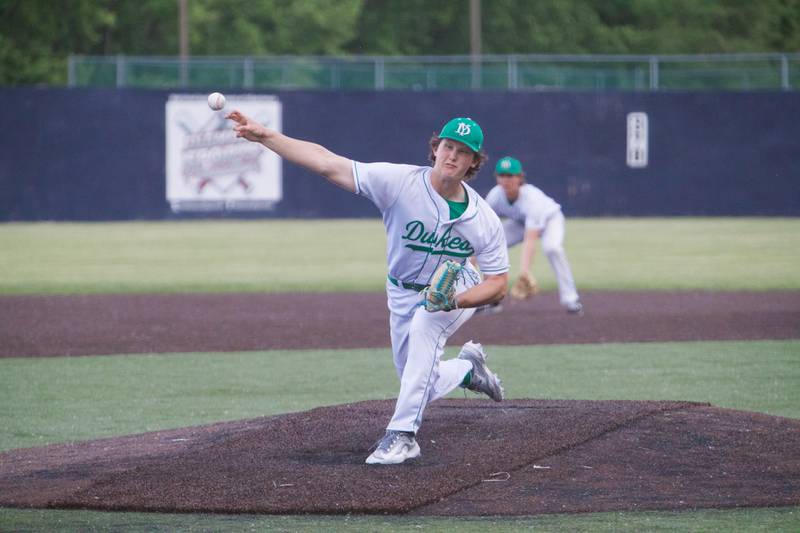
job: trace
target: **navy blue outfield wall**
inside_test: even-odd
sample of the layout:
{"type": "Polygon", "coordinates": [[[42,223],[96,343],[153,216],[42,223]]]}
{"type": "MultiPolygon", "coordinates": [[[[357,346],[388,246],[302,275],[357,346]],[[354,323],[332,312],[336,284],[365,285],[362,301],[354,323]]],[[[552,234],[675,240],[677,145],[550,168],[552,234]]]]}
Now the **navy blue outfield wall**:
{"type": "MultiPolygon", "coordinates": [[[[428,139],[449,117],[470,116],[483,125],[490,161],[472,183],[483,194],[493,185],[492,169],[499,158],[510,153],[524,162],[530,181],[561,202],[567,216],[642,215],[800,215],[800,92],[718,93],[422,92],[296,92],[275,93],[282,103],[284,133],[321,144],[356,160],[427,164],[428,139]],[[628,113],[645,112],[648,120],[647,167],[633,169],[626,163],[628,113]]],[[[171,211],[165,195],[165,105],[170,91],[27,88],[0,88],[4,107],[0,132],[0,220],[112,220],[180,218],[171,211]]],[[[283,198],[271,212],[255,212],[248,216],[305,217],[371,217],[379,214],[371,202],[340,190],[295,165],[283,163],[283,198]]]]}

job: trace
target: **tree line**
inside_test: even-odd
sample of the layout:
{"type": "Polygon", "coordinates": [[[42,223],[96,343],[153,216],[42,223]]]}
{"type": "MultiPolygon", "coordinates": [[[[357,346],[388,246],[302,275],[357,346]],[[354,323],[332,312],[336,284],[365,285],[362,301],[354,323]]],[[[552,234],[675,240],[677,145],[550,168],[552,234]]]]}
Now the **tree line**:
{"type": "MultiPolygon", "coordinates": [[[[481,5],[482,54],[679,54],[773,52],[800,52],[800,0],[482,0],[481,5]]],[[[469,0],[230,0],[188,0],[190,55],[441,55],[470,53],[469,0]]],[[[151,55],[172,56],[179,55],[178,0],[0,0],[0,84],[65,84],[68,55],[151,55]]]]}

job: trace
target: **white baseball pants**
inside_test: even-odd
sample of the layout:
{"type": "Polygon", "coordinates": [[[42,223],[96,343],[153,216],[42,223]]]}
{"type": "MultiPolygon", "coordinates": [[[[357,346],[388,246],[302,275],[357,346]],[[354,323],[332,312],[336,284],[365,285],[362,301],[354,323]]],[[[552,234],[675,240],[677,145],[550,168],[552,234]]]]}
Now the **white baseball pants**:
{"type": "MultiPolygon", "coordinates": [[[[563,244],[565,233],[565,218],[562,212],[558,211],[548,219],[541,233],[540,238],[543,252],[546,256],[556,277],[558,286],[560,303],[566,306],[573,304],[578,301],[579,297],[563,244]]],[[[503,223],[508,247],[510,247],[523,241],[525,232],[525,224],[507,218],[503,223]]]]}
{"type": "MultiPolygon", "coordinates": [[[[421,424],[424,410],[428,403],[444,396],[459,386],[472,368],[471,362],[455,358],[442,361],[445,344],[450,336],[474,314],[475,309],[460,309],[447,312],[429,312],[419,305],[421,295],[415,291],[397,287],[387,282],[387,292],[389,297],[391,337],[395,367],[401,383],[394,413],[386,429],[416,432],[421,424]]],[[[462,292],[479,281],[476,274],[459,275],[456,292],[462,292]]]]}

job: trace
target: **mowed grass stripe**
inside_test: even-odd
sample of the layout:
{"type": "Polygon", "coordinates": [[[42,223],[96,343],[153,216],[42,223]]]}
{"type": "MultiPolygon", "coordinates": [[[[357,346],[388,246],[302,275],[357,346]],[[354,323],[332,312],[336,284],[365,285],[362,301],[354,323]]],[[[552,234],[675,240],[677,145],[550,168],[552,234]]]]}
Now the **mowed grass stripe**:
{"type": "MultiPolygon", "coordinates": [[[[379,219],[333,220],[176,221],[99,223],[0,223],[0,294],[139,292],[193,292],[382,291],[386,272],[386,235],[379,219]]],[[[590,218],[568,220],[565,246],[580,290],[780,290],[800,288],[800,218],[590,218]]],[[[545,290],[556,288],[552,273],[540,249],[533,271],[545,290]]],[[[512,274],[516,273],[520,247],[511,250],[512,274]]]]}
{"type": "Polygon", "coordinates": [[[533,531],[548,532],[562,532],[589,531],[597,533],[628,531],[740,531],[773,533],[777,531],[796,531],[800,523],[800,508],[759,508],[665,512],[571,514],[503,519],[492,517],[446,518],[429,518],[394,516],[275,516],[251,515],[137,513],[78,511],[0,509],[0,524],[13,531],[125,531],[129,532],[176,531],[223,531],[227,532],[278,531],[340,532],[344,531],[401,533],[405,532],[468,533],[533,531]]]}
{"type": "MultiPolygon", "coordinates": [[[[13,358],[0,360],[0,450],[127,434],[304,410],[318,406],[395,397],[398,387],[389,349],[347,350],[205,353],[59,358],[13,358]]],[[[572,399],[688,400],[800,419],[800,341],[656,343],[509,347],[489,346],[490,366],[503,378],[509,398],[572,399]]],[[[457,347],[450,347],[447,357],[455,356],[457,347]]]]}

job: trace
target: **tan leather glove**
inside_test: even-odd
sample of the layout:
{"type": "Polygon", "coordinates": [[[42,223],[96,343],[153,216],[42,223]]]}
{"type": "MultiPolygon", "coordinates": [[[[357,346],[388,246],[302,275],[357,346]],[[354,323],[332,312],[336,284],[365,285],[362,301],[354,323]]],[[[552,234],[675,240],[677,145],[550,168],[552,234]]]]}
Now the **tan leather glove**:
{"type": "Polygon", "coordinates": [[[513,299],[525,299],[538,293],[538,284],[535,278],[531,275],[527,273],[521,273],[512,286],[510,293],[513,299]]]}

